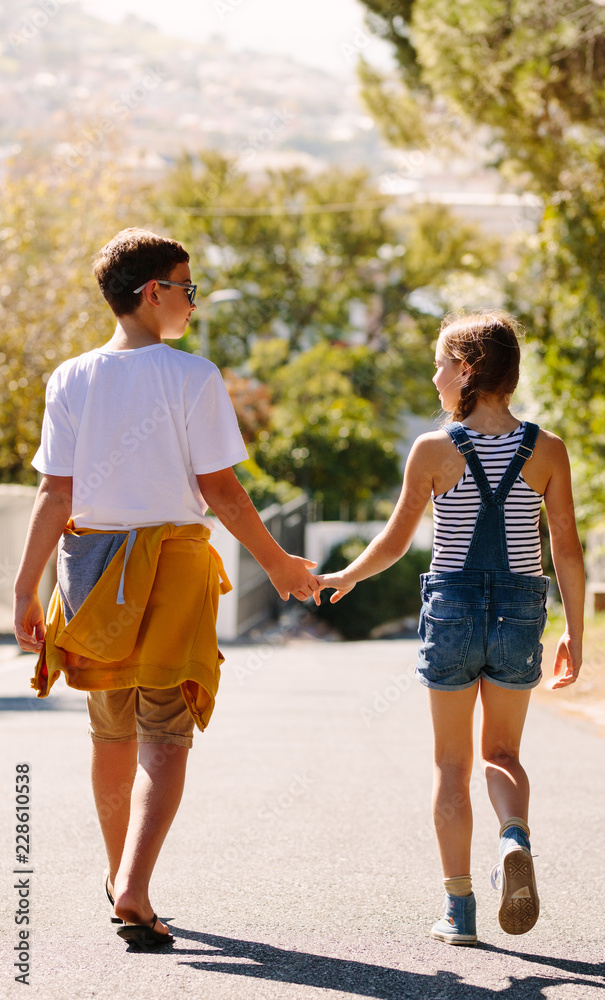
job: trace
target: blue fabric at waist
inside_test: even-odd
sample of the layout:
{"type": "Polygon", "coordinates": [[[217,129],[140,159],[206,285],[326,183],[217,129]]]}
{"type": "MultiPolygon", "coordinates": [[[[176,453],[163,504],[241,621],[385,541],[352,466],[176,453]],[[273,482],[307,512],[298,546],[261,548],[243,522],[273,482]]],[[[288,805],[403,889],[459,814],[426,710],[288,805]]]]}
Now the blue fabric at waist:
{"type": "Polygon", "coordinates": [[[501,570],[484,571],[480,570],[461,570],[450,572],[431,572],[421,575],[422,588],[435,586],[459,588],[473,588],[484,593],[500,588],[514,589],[542,594],[547,594],[550,584],[550,579],[545,576],[528,576],[501,570]]]}

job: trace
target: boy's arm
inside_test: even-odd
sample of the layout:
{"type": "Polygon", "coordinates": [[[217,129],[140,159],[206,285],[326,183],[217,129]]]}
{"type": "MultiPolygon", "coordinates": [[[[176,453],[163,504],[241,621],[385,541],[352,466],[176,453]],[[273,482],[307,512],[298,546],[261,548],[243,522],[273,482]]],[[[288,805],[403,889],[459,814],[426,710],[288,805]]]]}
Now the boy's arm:
{"type": "Polygon", "coordinates": [[[69,519],[72,507],[72,478],[44,475],[41,481],[32,513],[24,550],[14,587],[14,629],[19,646],[25,651],[39,651],[42,646],[45,633],[44,614],[37,592],[42,574],[69,519]]]}
{"type": "Polygon", "coordinates": [[[282,599],[287,600],[291,593],[300,600],[307,599],[319,586],[317,580],[308,571],[307,567],[317,566],[314,562],[286,553],[267,530],[246,491],[242,486],[230,467],[216,472],[197,476],[198,483],[205,501],[224,526],[247,548],[266,572],[282,599]]]}
{"type": "Polygon", "coordinates": [[[566,630],[558,643],[555,656],[553,689],[564,687],[577,679],[582,661],[582,645],[585,590],[585,574],[582,549],[576,527],[569,460],[564,443],[552,434],[551,446],[553,450],[554,470],[545,492],[545,502],[548,518],[552,557],[565,614],[566,630]]]}

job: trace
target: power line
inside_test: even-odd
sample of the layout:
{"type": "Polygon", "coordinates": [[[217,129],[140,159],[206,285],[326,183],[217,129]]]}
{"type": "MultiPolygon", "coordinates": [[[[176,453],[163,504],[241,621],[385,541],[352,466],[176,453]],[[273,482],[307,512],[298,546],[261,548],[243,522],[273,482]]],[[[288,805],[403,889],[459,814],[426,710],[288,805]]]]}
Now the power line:
{"type": "Polygon", "coordinates": [[[201,208],[182,206],[159,206],[161,211],[169,212],[173,211],[192,216],[209,217],[296,216],[327,213],[332,214],[373,209],[386,206],[392,202],[392,197],[385,197],[381,199],[367,202],[340,203],[304,206],[299,208],[294,207],[276,206],[252,207],[225,207],[201,208]]]}

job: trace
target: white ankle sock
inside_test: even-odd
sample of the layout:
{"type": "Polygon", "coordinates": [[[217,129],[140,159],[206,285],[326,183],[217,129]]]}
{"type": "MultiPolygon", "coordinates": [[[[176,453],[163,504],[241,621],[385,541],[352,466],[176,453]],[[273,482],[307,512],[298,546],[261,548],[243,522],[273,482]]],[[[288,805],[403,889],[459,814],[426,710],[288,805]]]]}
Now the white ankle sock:
{"type": "Polygon", "coordinates": [[[530,831],[526,821],[519,817],[511,817],[501,824],[499,835],[501,838],[507,829],[514,826],[521,828],[527,835],[529,839],[530,836],[530,831]]]}
{"type": "Polygon", "coordinates": [[[444,886],[447,894],[457,896],[470,896],[472,893],[472,879],[470,875],[464,875],[466,876],[461,876],[445,878],[443,880],[444,886]]]}

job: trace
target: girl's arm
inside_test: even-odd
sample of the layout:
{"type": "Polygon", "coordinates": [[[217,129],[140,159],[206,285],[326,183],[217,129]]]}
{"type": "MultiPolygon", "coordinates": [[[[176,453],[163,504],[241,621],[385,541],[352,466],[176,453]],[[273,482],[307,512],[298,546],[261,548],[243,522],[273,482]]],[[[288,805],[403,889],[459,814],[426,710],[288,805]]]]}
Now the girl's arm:
{"type": "MultiPolygon", "coordinates": [[[[350,565],[340,572],[317,576],[322,588],[334,588],[335,592],[330,599],[331,603],[337,602],[354,587],[356,583],[388,568],[401,558],[408,549],[431,496],[433,486],[432,463],[434,443],[423,435],[414,443],[406,464],[402,489],[396,506],[385,528],[372,540],[364,551],[350,565]]],[[[314,594],[316,604],[320,603],[319,591],[314,594]]]]}
{"type": "Polygon", "coordinates": [[[545,492],[545,502],[548,518],[552,556],[566,620],[566,630],[559,640],[555,656],[553,689],[561,688],[576,681],[582,661],[582,646],[585,588],[585,575],[582,549],[576,528],[569,459],[564,443],[558,438],[550,436],[554,462],[553,471],[545,492]]]}

